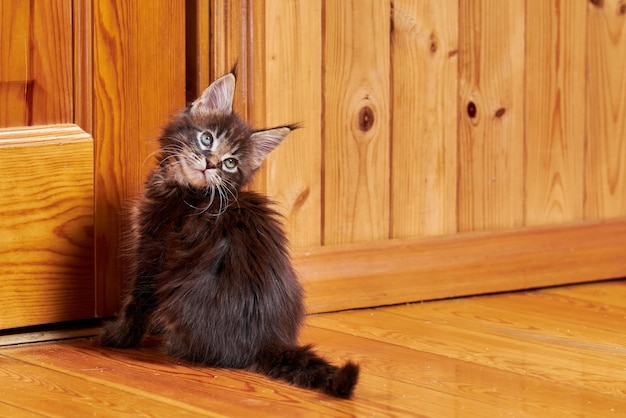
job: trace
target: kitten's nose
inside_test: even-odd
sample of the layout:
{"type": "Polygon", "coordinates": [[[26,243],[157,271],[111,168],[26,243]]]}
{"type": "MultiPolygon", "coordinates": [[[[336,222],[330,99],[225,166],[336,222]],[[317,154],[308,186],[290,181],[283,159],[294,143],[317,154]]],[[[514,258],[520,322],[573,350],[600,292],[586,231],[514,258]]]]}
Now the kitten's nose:
{"type": "Polygon", "coordinates": [[[215,169],[217,168],[216,164],[212,162],[210,158],[207,158],[206,161],[206,169],[215,169]]]}

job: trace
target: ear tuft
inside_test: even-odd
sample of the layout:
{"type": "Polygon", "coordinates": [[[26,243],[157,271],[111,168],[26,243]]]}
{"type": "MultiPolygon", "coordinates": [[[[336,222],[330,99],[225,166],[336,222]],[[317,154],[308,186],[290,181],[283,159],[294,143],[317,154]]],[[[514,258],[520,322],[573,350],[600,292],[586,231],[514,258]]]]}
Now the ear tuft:
{"type": "Polygon", "coordinates": [[[215,112],[232,113],[232,107],[234,95],[236,80],[233,73],[229,73],[214,81],[191,106],[191,111],[193,112],[202,109],[209,112],[215,112]]]}
{"type": "Polygon", "coordinates": [[[254,132],[249,139],[253,142],[255,148],[254,159],[255,168],[258,168],[269,153],[276,148],[289,133],[297,127],[295,125],[291,126],[286,126],[254,132]]]}

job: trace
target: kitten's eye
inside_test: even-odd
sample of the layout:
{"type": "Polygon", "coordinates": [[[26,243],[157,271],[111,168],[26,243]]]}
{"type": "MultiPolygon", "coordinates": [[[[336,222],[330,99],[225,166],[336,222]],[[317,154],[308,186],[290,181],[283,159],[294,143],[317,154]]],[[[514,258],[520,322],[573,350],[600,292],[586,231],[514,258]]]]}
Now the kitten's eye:
{"type": "Polygon", "coordinates": [[[238,164],[238,160],[234,158],[228,158],[223,161],[223,165],[226,169],[231,170],[235,169],[236,168],[238,164]]]}
{"type": "Polygon", "coordinates": [[[206,131],[199,133],[199,139],[202,145],[210,149],[213,143],[213,136],[210,132],[206,131]]]}

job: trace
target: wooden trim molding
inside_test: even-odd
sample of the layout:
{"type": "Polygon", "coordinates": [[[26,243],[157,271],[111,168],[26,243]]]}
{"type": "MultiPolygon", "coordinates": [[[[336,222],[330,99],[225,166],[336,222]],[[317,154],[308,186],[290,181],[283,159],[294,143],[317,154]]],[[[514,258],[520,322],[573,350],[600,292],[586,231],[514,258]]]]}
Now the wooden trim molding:
{"type": "Polygon", "coordinates": [[[473,233],[418,239],[394,240],[377,243],[315,248],[294,254],[294,262],[305,288],[309,313],[315,313],[428,300],[541,287],[622,277],[626,276],[626,217],[604,222],[585,223],[485,233],[473,233]]]}
{"type": "Polygon", "coordinates": [[[74,99],[73,103],[74,115],[74,122],[89,134],[93,132],[93,40],[92,32],[93,12],[92,2],[77,0],[73,0],[73,27],[74,35],[73,39],[74,47],[73,67],[74,73],[74,99]]]}
{"type": "Polygon", "coordinates": [[[79,126],[72,124],[55,124],[53,125],[25,126],[10,128],[0,128],[0,148],[8,148],[30,146],[37,146],[45,144],[61,144],[87,142],[92,143],[92,137],[79,126]]]}

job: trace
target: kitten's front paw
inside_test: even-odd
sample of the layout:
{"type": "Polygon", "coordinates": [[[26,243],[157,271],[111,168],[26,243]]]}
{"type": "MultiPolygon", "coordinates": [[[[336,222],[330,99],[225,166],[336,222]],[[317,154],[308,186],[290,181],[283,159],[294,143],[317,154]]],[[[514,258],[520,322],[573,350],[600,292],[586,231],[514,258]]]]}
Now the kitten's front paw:
{"type": "Polygon", "coordinates": [[[98,339],[98,344],[108,347],[125,348],[133,347],[139,345],[142,335],[136,332],[133,332],[133,327],[126,323],[125,321],[118,319],[118,320],[106,323],[104,325],[98,339]]]}

